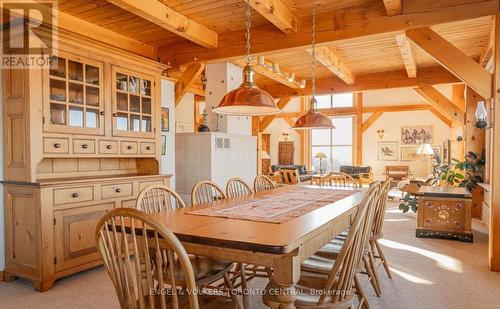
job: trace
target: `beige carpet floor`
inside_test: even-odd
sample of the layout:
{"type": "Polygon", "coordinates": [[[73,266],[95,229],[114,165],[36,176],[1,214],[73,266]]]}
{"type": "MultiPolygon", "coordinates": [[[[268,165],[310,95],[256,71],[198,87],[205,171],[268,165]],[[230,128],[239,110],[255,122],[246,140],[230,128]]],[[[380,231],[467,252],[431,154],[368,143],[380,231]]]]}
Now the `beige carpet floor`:
{"type": "MultiPolygon", "coordinates": [[[[451,309],[483,309],[500,308],[500,273],[489,272],[487,268],[487,242],[486,227],[478,221],[473,223],[475,240],[474,244],[445,240],[415,238],[415,214],[400,214],[396,203],[391,203],[386,218],[384,230],[385,239],[381,241],[391,265],[393,280],[388,279],[381,267],[379,271],[383,292],[382,297],[377,298],[370,286],[365,287],[372,308],[451,309]]],[[[36,292],[28,281],[20,279],[10,283],[0,282],[0,309],[89,308],[117,308],[118,304],[113,288],[103,268],[99,267],[57,281],[53,289],[43,293],[36,292]]],[[[257,295],[251,298],[252,309],[265,308],[257,295]]],[[[262,279],[253,281],[251,287],[260,288],[267,283],[262,279]]]]}

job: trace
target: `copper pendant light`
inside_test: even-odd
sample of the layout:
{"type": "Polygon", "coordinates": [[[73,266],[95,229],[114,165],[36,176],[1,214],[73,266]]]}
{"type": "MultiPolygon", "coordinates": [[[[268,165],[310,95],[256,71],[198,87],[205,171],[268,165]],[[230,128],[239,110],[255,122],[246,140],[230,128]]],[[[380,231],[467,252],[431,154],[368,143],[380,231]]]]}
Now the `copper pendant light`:
{"type": "Polygon", "coordinates": [[[316,110],[317,102],[315,97],[316,95],[316,44],[315,40],[316,30],[316,10],[315,1],[313,1],[312,40],[312,96],[310,102],[311,106],[309,111],[298,119],[293,127],[293,128],[297,130],[316,129],[335,129],[335,128],[330,118],[324,115],[316,110]]]}
{"type": "Polygon", "coordinates": [[[250,64],[252,60],[250,53],[250,40],[251,14],[249,2],[251,0],[246,0],[246,7],[246,65],[243,70],[243,82],[239,87],[227,93],[226,94],[216,108],[212,109],[214,113],[220,114],[240,116],[252,116],[271,115],[281,113],[272,96],[265,91],[258,88],[254,81],[254,71],[250,64]]]}

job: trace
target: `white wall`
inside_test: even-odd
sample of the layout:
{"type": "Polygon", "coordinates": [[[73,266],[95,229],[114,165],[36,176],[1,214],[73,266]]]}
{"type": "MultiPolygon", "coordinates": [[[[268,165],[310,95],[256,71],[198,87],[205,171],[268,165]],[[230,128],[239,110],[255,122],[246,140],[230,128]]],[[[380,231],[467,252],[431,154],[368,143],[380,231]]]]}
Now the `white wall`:
{"type": "Polygon", "coordinates": [[[187,91],[179,103],[175,108],[175,126],[170,129],[176,132],[178,128],[180,132],[194,132],[194,94],[187,91]]]}
{"type": "Polygon", "coordinates": [[[169,123],[170,125],[169,132],[161,132],[162,136],[166,136],[166,154],[161,157],[160,170],[160,174],[171,174],[170,184],[171,188],[176,189],[175,180],[175,118],[176,112],[174,100],[174,82],[166,80],[162,80],[161,85],[161,106],[169,108],[169,123]]]}

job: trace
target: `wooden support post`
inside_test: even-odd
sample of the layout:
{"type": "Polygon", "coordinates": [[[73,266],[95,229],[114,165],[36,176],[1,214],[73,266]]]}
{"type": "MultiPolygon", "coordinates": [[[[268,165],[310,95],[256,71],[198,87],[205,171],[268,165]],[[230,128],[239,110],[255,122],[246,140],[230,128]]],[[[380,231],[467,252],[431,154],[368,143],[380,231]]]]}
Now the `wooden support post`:
{"type": "MultiPolygon", "coordinates": [[[[465,147],[466,141],[464,135],[462,141],[457,141],[458,132],[459,128],[462,128],[462,132],[466,131],[466,125],[460,124],[453,122],[451,126],[452,128],[452,135],[451,139],[455,145],[454,150],[456,159],[463,161],[465,156],[465,147]]],[[[459,107],[462,111],[466,112],[465,103],[465,84],[453,84],[452,87],[452,102],[459,107]]]]}
{"type": "Polygon", "coordinates": [[[372,115],[362,124],[362,132],[366,131],[384,112],[382,111],[374,111],[372,115]]]}
{"type": "Polygon", "coordinates": [[[262,147],[262,141],[260,131],[261,133],[260,126],[260,117],[256,116],[252,116],[252,135],[256,137],[257,139],[257,175],[261,175],[262,173],[262,157],[261,153],[262,147]]]}
{"type": "Polygon", "coordinates": [[[360,92],[355,94],[356,118],[356,164],[361,166],[363,161],[362,154],[363,132],[363,121],[362,117],[363,113],[363,94],[364,93],[360,92]]]}
{"type": "Polygon", "coordinates": [[[492,131],[493,136],[492,141],[491,174],[491,195],[490,214],[489,237],[489,266],[491,271],[500,271],[500,124],[500,39],[500,14],[496,14],[495,18],[494,29],[495,27],[494,57],[494,67],[493,89],[495,109],[491,118],[494,124],[492,131]]]}

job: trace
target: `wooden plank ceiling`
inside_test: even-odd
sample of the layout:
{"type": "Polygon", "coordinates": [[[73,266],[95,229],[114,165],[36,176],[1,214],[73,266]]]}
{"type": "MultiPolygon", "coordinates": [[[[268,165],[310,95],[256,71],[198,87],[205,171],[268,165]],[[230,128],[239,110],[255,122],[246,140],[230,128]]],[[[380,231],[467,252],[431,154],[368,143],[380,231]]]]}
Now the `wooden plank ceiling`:
{"type": "MultiPolygon", "coordinates": [[[[374,0],[317,0],[318,7],[319,29],[329,29],[330,33],[326,34],[320,31],[318,35],[321,46],[330,49],[332,59],[340,62],[343,70],[351,73],[355,84],[356,76],[384,72],[405,71],[405,64],[395,36],[404,35],[406,28],[411,28],[414,21],[416,26],[428,25],[437,33],[469,57],[478,60],[488,44],[492,26],[492,16],[499,11],[498,2],[487,0],[454,1],[440,0],[402,0],[401,14],[409,17],[398,16],[397,10],[390,10],[396,16],[388,16],[386,5],[392,1],[374,0]],[[456,14],[451,8],[459,2],[464,4],[456,14]],[[364,21],[376,29],[366,29],[362,26],[364,21]],[[439,14],[425,15],[434,10],[441,10],[439,14]],[[340,34],[331,32],[331,27],[340,34]],[[404,17],[409,19],[406,26],[404,17]],[[383,23],[377,24],[378,19],[383,23]]],[[[177,60],[175,53],[202,53],[206,58],[203,62],[220,61],[216,55],[240,55],[225,59],[236,62],[242,62],[241,44],[244,40],[242,36],[245,25],[245,0],[145,0],[159,2],[178,13],[189,23],[202,25],[218,35],[217,48],[208,48],[201,46],[187,36],[172,32],[164,25],[147,20],[143,14],[123,9],[106,0],[59,0],[60,11],[154,47],[163,61],[177,60]]],[[[312,1],[294,0],[269,0],[252,4],[254,8],[259,5],[271,7],[279,1],[280,8],[287,12],[278,16],[270,17],[259,7],[259,12],[252,8],[252,23],[255,31],[252,36],[253,50],[267,50],[262,44],[277,45],[275,39],[297,38],[299,43],[291,42],[290,46],[276,47],[262,53],[268,62],[277,62],[282,71],[291,72],[310,83],[312,58],[307,45],[311,37],[310,28],[312,1]],[[297,32],[278,27],[297,20],[297,32]],[[294,20],[284,20],[290,17],[290,11],[294,20]],[[266,42],[262,37],[270,37],[266,42]]],[[[439,66],[436,60],[411,41],[409,46],[417,69],[439,66]]],[[[335,63],[328,65],[318,62],[317,79],[332,79],[342,81],[335,76],[335,63]]],[[[189,62],[184,62],[170,74],[174,78],[181,77],[189,62]]],[[[277,84],[274,80],[259,74],[257,82],[264,85],[277,84]]]]}

